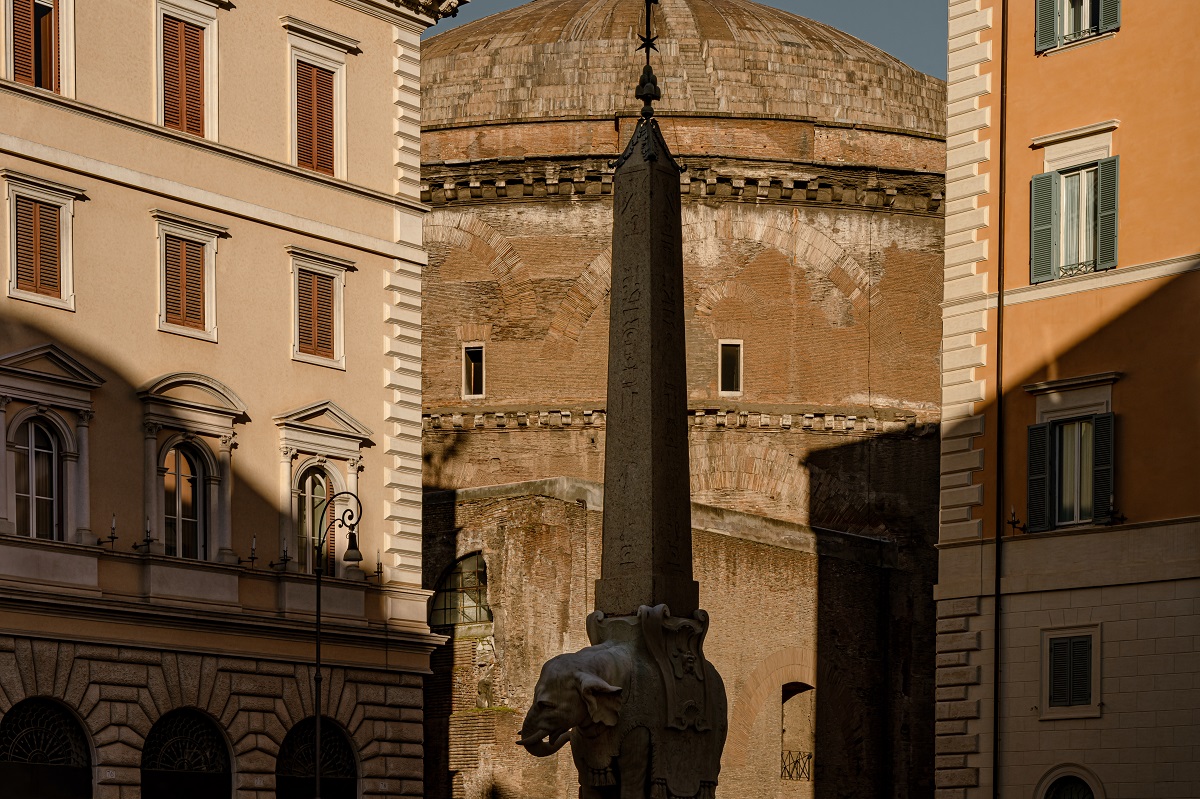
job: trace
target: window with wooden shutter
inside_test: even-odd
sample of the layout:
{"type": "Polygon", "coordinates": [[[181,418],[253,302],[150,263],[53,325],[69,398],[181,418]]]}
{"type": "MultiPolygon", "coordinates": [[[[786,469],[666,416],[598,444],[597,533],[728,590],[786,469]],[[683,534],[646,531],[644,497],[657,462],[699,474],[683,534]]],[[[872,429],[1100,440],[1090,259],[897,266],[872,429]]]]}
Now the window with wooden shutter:
{"type": "Polygon", "coordinates": [[[61,297],[61,266],[60,207],[53,204],[16,194],[16,289],[52,297],[61,297]]]}
{"type": "Polygon", "coordinates": [[[57,92],[60,87],[59,77],[61,68],[59,25],[59,0],[12,0],[13,15],[12,24],[14,79],[19,82],[57,92]]]}
{"type": "Polygon", "coordinates": [[[200,136],[204,135],[204,105],[205,101],[204,82],[204,27],[165,15],[162,17],[163,65],[163,122],[165,126],[200,136]]]}
{"type": "Polygon", "coordinates": [[[1096,243],[1095,266],[1097,270],[1111,269],[1117,266],[1118,208],[1119,156],[1101,160],[1097,166],[1096,209],[1096,243]]]}
{"type": "Polygon", "coordinates": [[[297,283],[299,340],[298,349],[302,353],[323,358],[335,358],[335,277],[307,269],[298,269],[297,283]]]}
{"type": "Polygon", "coordinates": [[[1048,695],[1050,707],[1061,707],[1086,706],[1092,704],[1092,665],[1093,655],[1091,634],[1049,638],[1048,695]]]}
{"type": "Polygon", "coordinates": [[[1118,30],[1121,24],[1121,0],[1099,0],[1099,32],[1104,33],[1118,30]]]}
{"type": "Polygon", "coordinates": [[[1056,172],[1049,172],[1034,176],[1031,182],[1031,268],[1030,281],[1035,284],[1055,278],[1058,261],[1059,195],[1060,175],[1056,172]]]}
{"type": "Polygon", "coordinates": [[[205,244],[167,234],[165,246],[165,321],[169,324],[205,331],[205,244]]]}
{"type": "Polygon", "coordinates": [[[1093,445],[1092,466],[1093,522],[1097,524],[1107,524],[1111,521],[1115,504],[1114,489],[1114,449],[1115,417],[1111,412],[1093,416],[1093,445]]]}
{"type": "Polygon", "coordinates": [[[335,148],[334,72],[300,60],[296,64],[296,133],[297,165],[333,176],[335,169],[335,148]]]}
{"type": "Polygon", "coordinates": [[[1058,38],[1056,26],[1059,0],[1035,0],[1035,52],[1042,52],[1058,46],[1058,38]]]}
{"type": "Polygon", "coordinates": [[[1050,469],[1051,447],[1050,424],[1036,424],[1028,427],[1027,480],[1027,528],[1029,532],[1042,532],[1052,528],[1051,511],[1051,478],[1050,469]]]}

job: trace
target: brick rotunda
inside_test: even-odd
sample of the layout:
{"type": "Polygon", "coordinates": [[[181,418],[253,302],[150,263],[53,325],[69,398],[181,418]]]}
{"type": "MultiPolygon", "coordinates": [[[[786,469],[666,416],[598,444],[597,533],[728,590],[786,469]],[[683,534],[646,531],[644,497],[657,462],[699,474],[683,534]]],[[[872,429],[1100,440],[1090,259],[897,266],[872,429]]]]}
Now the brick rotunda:
{"type": "MultiPolygon", "coordinates": [[[[695,571],[713,626],[704,648],[729,687],[730,727],[718,795],[724,798],[925,796],[932,795],[936,536],[943,226],[944,84],[863,42],[822,24],[743,0],[663,0],[656,8],[656,70],[663,96],[655,111],[671,150],[687,169],[682,175],[690,449],[695,571]]],[[[578,793],[568,750],[539,761],[514,744],[541,662],[588,644],[583,626],[599,571],[612,217],[612,164],[632,131],[641,104],[632,96],[640,70],[636,33],[644,29],[643,5],[629,0],[537,0],[429,39],[423,47],[422,193],[432,208],[423,228],[430,259],[424,275],[424,580],[433,591],[429,622],[452,639],[436,653],[425,690],[426,795],[432,799],[566,799],[578,793]]]]}

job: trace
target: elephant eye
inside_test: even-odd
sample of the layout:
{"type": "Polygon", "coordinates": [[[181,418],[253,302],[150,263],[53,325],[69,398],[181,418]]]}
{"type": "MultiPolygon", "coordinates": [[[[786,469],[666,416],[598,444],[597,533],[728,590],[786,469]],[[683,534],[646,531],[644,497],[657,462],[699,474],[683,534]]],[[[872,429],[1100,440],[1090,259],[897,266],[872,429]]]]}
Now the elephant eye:
{"type": "Polygon", "coordinates": [[[537,708],[545,710],[554,708],[556,705],[552,702],[544,700],[539,700],[536,702],[537,708]]]}

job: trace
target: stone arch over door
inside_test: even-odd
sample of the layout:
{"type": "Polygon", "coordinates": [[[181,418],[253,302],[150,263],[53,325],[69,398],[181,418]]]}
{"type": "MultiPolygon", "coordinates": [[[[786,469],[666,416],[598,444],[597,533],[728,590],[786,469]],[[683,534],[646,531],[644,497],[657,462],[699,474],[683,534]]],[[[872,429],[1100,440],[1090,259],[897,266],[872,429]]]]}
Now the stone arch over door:
{"type": "MultiPolygon", "coordinates": [[[[314,764],[316,760],[316,717],[310,715],[294,725],[284,738],[276,760],[276,799],[310,799],[315,795],[316,775],[314,764]]],[[[321,715],[320,760],[321,765],[320,794],[324,799],[357,799],[360,769],[354,745],[349,735],[334,719],[321,715]]]]}
{"type": "Polygon", "coordinates": [[[815,652],[807,648],[791,647],[776,651],[763,660],[746,679],[731,706],[728,735],[725,750],[725,757],[729,766],[740,766],[745,760],[754,722],[769,698],[780,691],[782,686],[791,683],[800,683],[814,689],[818,687],[815,652]]]}
{"type": "Polygon", "coordinates": [[[83,725],[72,710],[58,700],[43,696],[33,696],[17,702],[0,719],[0,783],[6,795],[36,799],[91,799],[93,788],[93,758],[90,741],[83,725]]]}
{"type": "Polygon", "coordinates": [[[469,252],[480,261],[488,265],[488,269],[497,283],[504,302],[510,306],[515,317],[528,317],[536,311],[536,297],[532,289],[529,271],[523,260],[504,235],[473,213],[447,210],[432,211],[423,223],[424,244],[442,244],[469,252]]]}
{"type": "Polygon", "coordinates": [[[143,743],[141,762],[141,799],[225,799],[232,796],[232,757],[229,744],[218,722],[206,713],[194,707],[183,707],[166,712],[152,725],[143,743]]]}
{"type": "Polygon", "coordinates": [[[1106,799],[1103,783],[1090,769],[1078,764],[1067,763],[1058,765],[1049,770],[1039,781],[1033,793],[1034,799],[1106,799]]]}

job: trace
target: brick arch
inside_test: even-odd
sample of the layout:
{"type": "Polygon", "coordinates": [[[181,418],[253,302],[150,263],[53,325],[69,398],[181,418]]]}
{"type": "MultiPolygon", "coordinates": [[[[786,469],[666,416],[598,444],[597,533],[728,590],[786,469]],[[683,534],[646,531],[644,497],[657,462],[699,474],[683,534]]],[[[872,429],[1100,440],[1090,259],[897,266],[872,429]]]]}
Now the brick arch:
{"type": "Polygon", "coordinates": [[[809,483],[807,465],[785,449],[770,443],[760,442],[714,442],[701,439],[692,441],[689,449],[692,495],[699,496],[712,491],[736,490],[760,496],[774,505],[783,505],[796,508],[806,522],[809,493],[809,483]]]}
{"type": "Polygon", "coordinates": [[[762,297],[755,289],[743,282],[731,279],[709,285],[702,291],[695,307],[697,315],[706,318],[710,318],[715,306],[724,300],[731,299],[739,300],[749,305],[759,306],[762,302],[762,297]]]}
{"type": "Polygon", "coordinates": [[[741,765],[744,761],[755,720],[768,698],[788,683],[797,682],[817,688],[817,667],[815,650],[804,647],[790,647],[776,651],[763,660],[746,679],[731,708],[725,754],[727,764],[731,766],[741,765]]]}
{"type": "Polygon", "coordinates": [[[528,268],[504,235],[473,213],[438,209],[428,215],[423,226],[424,244],[439,243],[468,251],[486,265],[499,286],[501,295],[516,316],[530,316],[536,311],[536,298],[533,291],[528,268]]]}
{"type": "Polygon", "coordinates": [[[609,291],[611,282],[611,246],[596,256],[571,286],[551,321],[546,338],[546,344],[549,348],[569,341],[570,346],[577,344],[584,328],[609,291]]]}

